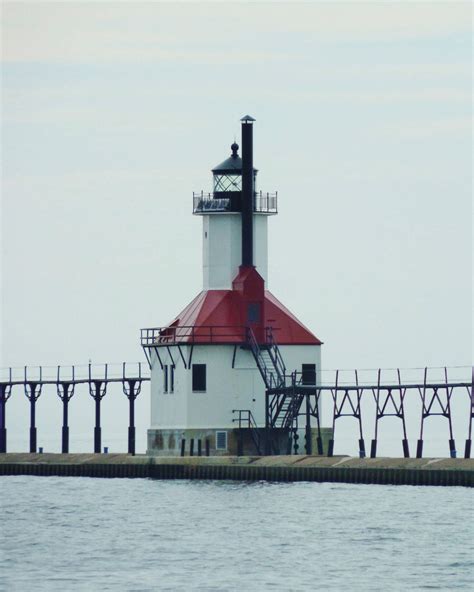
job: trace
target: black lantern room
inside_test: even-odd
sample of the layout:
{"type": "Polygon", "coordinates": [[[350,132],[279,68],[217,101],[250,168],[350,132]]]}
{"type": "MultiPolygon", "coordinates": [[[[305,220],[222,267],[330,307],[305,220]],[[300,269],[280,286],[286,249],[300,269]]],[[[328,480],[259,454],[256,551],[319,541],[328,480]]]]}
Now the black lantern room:
{"type": "MultiPolygon", "coordinates": [[[[238,153],[239,148],[238,144],[234,142],[231,146],[232,153],[230,157],[212,169],[213,177],[213,199],[220,200],[227,200],[229,211],[241,211],[242,173],[242,160],[238,153]]],[[[253,171],[254,191],[256,191],[256,179],[257,171],[254,167],[253,171]]]]}
{"type": "MultiPolygon", "coordinates": [[[[213,179],[213,193],[193,192],[193,213],[199,215],[242,212],[243,207],[242,196],[243,185],[242,180],[242,172],[243,162],[238,153],[240,147],[235,141],[231,146],[231,154],[228,158],[212,169],[213,179]]],[[[257,192],[256,185],[257,170],[252,165],[249,170],[253,170],[253,187],[250,186],[249,193],[251,202],[250,211],[265,214],[277,214],[277,194],[257,192]]],[[[245,124],[250,126],[255,120],[249,116],[245,116],[241,121],[245,124]]],[[[246,148],[253,154],[252,145],[246,148]]],[[[247,183],[252,177],[248,175],[247,183]]]]}

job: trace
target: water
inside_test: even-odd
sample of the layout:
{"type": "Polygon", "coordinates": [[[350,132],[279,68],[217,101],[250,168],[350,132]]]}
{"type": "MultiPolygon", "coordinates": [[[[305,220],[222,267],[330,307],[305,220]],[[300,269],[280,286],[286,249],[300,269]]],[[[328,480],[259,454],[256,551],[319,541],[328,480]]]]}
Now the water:
{"type": "Polygon", "coordinates": [[[301,483],[289,484],[192,481],[172,481],[39,477],[0,477],[0,589],[7,591],[151,591],[158,590],[181,591],[292,591],[324,589],[336,591],[473,590],[474,568],[473,537],[473,491],[465,488],[447,488],[301,483]]]}

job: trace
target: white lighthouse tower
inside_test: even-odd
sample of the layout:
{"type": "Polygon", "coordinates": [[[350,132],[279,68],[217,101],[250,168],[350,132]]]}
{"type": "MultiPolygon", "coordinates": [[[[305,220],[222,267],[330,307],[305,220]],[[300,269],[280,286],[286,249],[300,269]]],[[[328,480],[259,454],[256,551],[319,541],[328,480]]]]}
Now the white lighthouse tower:
{"type": "MultiPolygon", "coordinates": [[[[203,289],[185,309],[168,325],[142,330],[142,343],[151,367],[151,423],[148,433],[148,453],[160,455],[262,453],[264,432],[269,429],[269,413],[266,395],[284,387],[291,373],[300,373],[300,379],[307,384],[316,384],[316,377],[321,367],[321,341],[310,331],[266,289],[268,278],[267,228],[269,217],[277,213],[277,194],[256,192],[257,170],[253,168],[253,117],[245,116],[242,120],[242,158],[238,155],[239,145],[232,144],[230,157],[213,169],[213,192],[194,194],[193,212],[203,219],[203,289]]],[[[297,424],[298,406],[291,397],[283,396],[270,426],[280,436],[274,439],[284,452],[291,432],[297,424]]]]}

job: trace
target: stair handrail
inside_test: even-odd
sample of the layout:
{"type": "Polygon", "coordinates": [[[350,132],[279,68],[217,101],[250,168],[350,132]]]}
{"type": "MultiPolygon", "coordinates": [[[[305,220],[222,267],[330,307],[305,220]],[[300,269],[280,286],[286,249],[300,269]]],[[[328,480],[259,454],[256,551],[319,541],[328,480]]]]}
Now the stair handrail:
{"type": "Polygon", "coordinates": [[[278,375],[279,380],[282,385],[286,384],[285,383],[286,367],[282,356],[276,340],[274,336],[273,331],[271,327],[266,327],[266,342],[269,347],[269,353],[271,357],[278,375]]]}
{"type": "Polygon", "coordinates": [[[261,455],[260,438],[259,428],[252,413],[250,409],[239,409],[235,410],[232,410],[233,414],[238,413],[238,418],[235,418],[231,421],[238,422],[239,429],[243,428],[242,424],[243,422],[247,423],[247,427],[250,431],[251,436],[257,451],[259,455],[261,455]]]}
{"type": "Polygon", "coordinates": [[[250,327],[246,327],[246,340],[253,354],[260,372],[264,381],[266,388],[272,388],[271,383],[271,374],[270,377],[270,381],[267,375],[267,369],[260,350],[258,343],[252,330],[250,327]]]}
{"type": "MultiPolygon", "coordinates": [[[[247,326],[247,341],[249,344],[267,389],[272,388],[277,385],[273,383],[273,373],[268,370],[266,363],[259,345],[255,336],[251,328],[247,326]]],[[[272,360],[273,367],[274,366],[273,359],[272,360]]]]}

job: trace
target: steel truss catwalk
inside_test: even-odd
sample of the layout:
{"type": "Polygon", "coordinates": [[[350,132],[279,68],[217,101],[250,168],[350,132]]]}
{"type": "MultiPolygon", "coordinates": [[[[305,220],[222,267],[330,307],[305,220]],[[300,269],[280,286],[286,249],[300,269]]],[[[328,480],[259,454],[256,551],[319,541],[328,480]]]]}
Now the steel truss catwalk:
{"type": "Polygon", "coordinates": [[[450,456],[454,459],[457,455],[453,430],[451,402],[454,395],[459,396],[467,395],[467,437],[464,450],[464,458],[470,458],[472,441],[472,427],[474,415],[474,368],[469,380],[454,380],[449,378],[449,367],[442,368],[444,377],[443,381],[429,380],[429,368],[423,369],[423,380],[419,382],[402,381],[402,370],[396,369],[397,381],[393,383],[382,382],[382,369],[377,370],[377,382],[362,384],[359,379],[360,372],[354,370],[352,383],[340,382],[340,370],[335,371],[333,384],[321,384],[318,376],[313,385],[303,384],[301,373],[295,372],[285,377],[282,386],[266,390],[266,454],[275,453],[275,443],[273,439],[276,429],[286,429],[289,433],[289,443],[293,438],[293,445],[298,451],[297,433],[299,424],[303,417],[306,431],[305,448],[307,454],[312,454],[311,432],[312,418],[316,419],[318,455],[326,452],[328,456],[333,456],[337,420],[343,417],[352,417],[357,421],[359,436],[359,457],[366,457],[362,401],[368,400],[372,402],[375,420],[374,436],[371,441],[370,454],[371,458],[376,458],[380,423],[383,418],[390,416],[400,418],[402,436],[401,441],[404,458],[410,456],[407,434],[405,405],[408,394],[416,396],[420,407],[419,437],[417,441],[416,457],[421,459],[423,452],[425,421],[432,416],[443,416],[447,421],[448,444],[450,456]],[[332,406],[332,437],[329,441],[327,452],[322,449],[320,406],[322,395],[331,400],[332,406]]]}
{"type": "Polygon", "coordinates": [[[30,431],[29,446],[30,452],[37,452],[36,404],[45,386],[54,386],[63,406],[62,443],[61,449],[63,453],[69,453],[69,403],[78,385],[87,385],[89,393],[95,404],[94,453],[101,453],[101,402],[107,392],[108,385],[112,383],[121,383],[123,391],[129,402],[128,453],[135,454],[136,429],[135,424],[135,400],[141,390],[142,383],[150,380],[149,375],[145,375],[142,370],[142,363],[124,363],[120,365],[112,365],[108,364],[80,366],[76,365],[55,367],[54,375],[51,368],[39,367],[23,367],[20,377],[18,369],[9,368],[4,370],[0,382],[0,453],[5,453],[7,449],[6,404],[10,398],[14,387],[22,387],[30,405],[30,431]]]}

